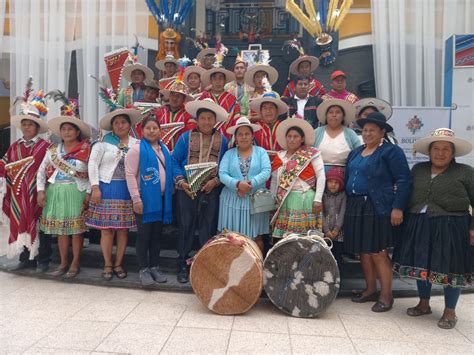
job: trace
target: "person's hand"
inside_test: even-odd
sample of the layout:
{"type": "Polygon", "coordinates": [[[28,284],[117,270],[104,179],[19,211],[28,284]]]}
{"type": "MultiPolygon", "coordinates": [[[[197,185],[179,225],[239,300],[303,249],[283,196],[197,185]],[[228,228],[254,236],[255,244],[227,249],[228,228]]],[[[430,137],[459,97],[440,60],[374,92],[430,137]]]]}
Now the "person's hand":
{"type": "Polygon", "coordinates": [[[133,211],[137,214],[143,215],[143,205],[142,201],[136,201],[134,202],[133,203],[133,211]]]}
{"type": "Polygon", "coordinates": [[[101,192],[98,186],[96,185],[92,187],[91,202],[94,204],[100,204],[101,202],[101,192]]]}
{"type": "Polygon", "coordinates": [[[190,189],[190,188],[189,184],[183,181],[180,185],[179,185],[188,196],[192,199],[194,199],[194,196],[190,189]]]}
{"type": "Polygon", "coordinates": [[[39,191],[37,195],[37,201],[38,205],[42,208],[44,208],[46,204],[46,199],[45,192],[43,191],[39,191]]]}
{"type": "Polygon", "coordinates": [[[84,197],[82,208],[82,212],[86,211],[88,207],[91,196],[90,194],[86,194],[85,199],[84,197]]]}
{"type": "Polygon", "coordinates": [[[203,192],[207,194],[211,192],[217,185],[217,184],[215,179],[211,179],[202,187],[201,192],[203,192]]]}
{"type": "Polygon", "coordinates": [[[399,209],[395,208],[391,210],[391,222],[392,226],[399,226],[403,221],[403,211],[399,209]]]}
{"type": "Polygon", "coordinates": [[[470,232],[470,245],[473,246],[474,246],[474,229],[470,229],[469,234],[470,232]]]}
{"type": "Polygon", "coordinates": [[[314,201],[313,204],[313,214],[318,215],[321,213],[322,209],[322,203],[317,201],[314,201]]]}
{"type": "Polygon", "coordinates": [[[261,120],[262,118],[260,114],[258,113],[252,112],[247,116],[251,122],[255,122],[261,120]]]}

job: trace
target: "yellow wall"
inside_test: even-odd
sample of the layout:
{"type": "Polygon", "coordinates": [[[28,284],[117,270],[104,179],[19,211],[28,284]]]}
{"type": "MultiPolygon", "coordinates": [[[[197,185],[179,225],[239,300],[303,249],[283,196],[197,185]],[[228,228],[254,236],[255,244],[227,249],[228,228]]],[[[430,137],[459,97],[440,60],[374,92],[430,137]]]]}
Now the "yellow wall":
{"type": "Polygon", "coordinates": [[[372,32],[371,23],[371,13],[349,13],[346,17],[340,27],[339,32],[339,38],[341,39],[353,37],[361,35],[369,34],[372,32]]]}
{"type": "MultiPolygon", "coordinates": [[[[10,33],[10,22],[9,18],[7,18],[5,19],[4,28],[4,33],[7,35],[11,34],[10,33]]],[[[6,9],[5,13],[7,14],[11,11],[9,9],[10,7],[9,0],[7,0],[6,3],[6,9]]]]}

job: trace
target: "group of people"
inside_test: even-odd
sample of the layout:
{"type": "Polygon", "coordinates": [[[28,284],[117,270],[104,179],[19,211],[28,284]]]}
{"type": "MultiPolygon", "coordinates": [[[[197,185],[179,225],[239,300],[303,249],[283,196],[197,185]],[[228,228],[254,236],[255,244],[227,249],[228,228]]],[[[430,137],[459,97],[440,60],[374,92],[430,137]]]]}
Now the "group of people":
{"type": "Polygon", "coordinates": [[[441,128],[413,145],[417,152],[429,156],[429,161],[415,165],[411,172],[403,151],[395,144],[392,127],[388,122],[392,112],[390,104],[378,98],[359,99],[346,90],[346,74],[338,69],[331,76],[331,90],[327,90],[313,75],[319,58],[303,55],[289,67],[293,77],[281,97],[271,89],[279,73],[267,63],[250,67],[238,56],[232,71],[223,68],[214,52],[209,50],[199,56],[201,63],[179,70],[178,60],[170,55],[155,64],[164,74],[159,83],[153,79],[153,71],[137,62],[124,68],[123,75],[132,84],[107,100],[112,110],[98,121],[104,133],[98,141],[90,142],[91,128],[81,120],[72,106],[65,103],[60,116],[45,121],[47,110],[44,97],[39,93],[32,98],[26,95],[19,114],[11,118],[11,124],[22,131],[23,136],[11,145],[0,164],[0,176],[6,192],[2,210],[10,218],[9,257],[20,255],[19,268],[27,267],[36,259],[38,272],[48,272],[52,236],[57,236],[61,264],[51,274],[71,278],[79,273],[83,233],[92,228],[100,230],[104,263],[102,277],[107,280],[128,277],[122,264],[129,230],[137,228],[136,251],[142,285],[168,281],[159,266],[162,227],[176,220],[178,227],[178,282],[188,282],[188,261],[197,235],[200,248],[219,231],[227,229],[241,233],[254,240],[263,252],[264,241],[284,238],[287,233],[305,234],[310,230],[320,229],[333,243],[333,253],[339,263],[343,253],[359,256],[367,287],[351,296],[354,302],[375,302],[371,311],[384,313],[393,307],[392,284],[393,267],[403,277],[416,278],[420,299],[419,304],[407,310],[409,316],[419,316],[431,313],[429,302],[432,284],[444,285],[446,308],[438,326],[452,329],[456,323],[455,307],[462,288],[472,285],[472,250],[474,243],[474,219],[468,210],[474,203],[474,168],[456,162],[455,157],[470,153],[472,144],[454,136],[453,130],[441,128]],[[60,139],[60,144],[51,144],[38,136],[49,131],[60,139]],[[260,196],[271,194],[274,208],[262,208],[260,196]],[[68,255],[70,240],[73,255],[71,264],[68,255]],[[114,238],[117,246],[113,257],[114,238]]]}

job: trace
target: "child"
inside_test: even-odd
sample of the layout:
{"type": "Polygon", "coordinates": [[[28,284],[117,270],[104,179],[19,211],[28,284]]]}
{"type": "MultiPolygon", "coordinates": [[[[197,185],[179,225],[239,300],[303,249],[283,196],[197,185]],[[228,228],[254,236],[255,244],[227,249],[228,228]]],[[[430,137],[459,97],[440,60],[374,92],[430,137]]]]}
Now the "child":
{"type": "Polygon", "coordinates": [[[338,263],[342,262],[343,241],[342,228],[346,205],[346,196],[344,190],[344,169],[341,167],[332,167],[326,174],[326,189],[323,196],[323,232],[326,237],[331,239],[333,243],[332,252],[338,263]]]}

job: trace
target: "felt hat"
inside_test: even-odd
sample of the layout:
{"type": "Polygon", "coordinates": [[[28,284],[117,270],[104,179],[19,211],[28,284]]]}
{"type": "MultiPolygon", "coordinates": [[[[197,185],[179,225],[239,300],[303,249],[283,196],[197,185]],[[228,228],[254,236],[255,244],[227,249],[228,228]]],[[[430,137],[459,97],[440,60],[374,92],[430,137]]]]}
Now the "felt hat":
{"type": "Polygon", "coordinates": [[[470,153],[473,148],[472,144],[468,141],[461,138],[456,137],[454,131],[448,128],[439,128],[431,132],[429,136],[419,139],[414,143],[414,150],[425,155],[429,155],[429,149],[430,145],[434,142],[441,141],[446,141],[450,142],[454,145],[455,149],[455,156],[457,157],[466,155],[470,153]]]}

